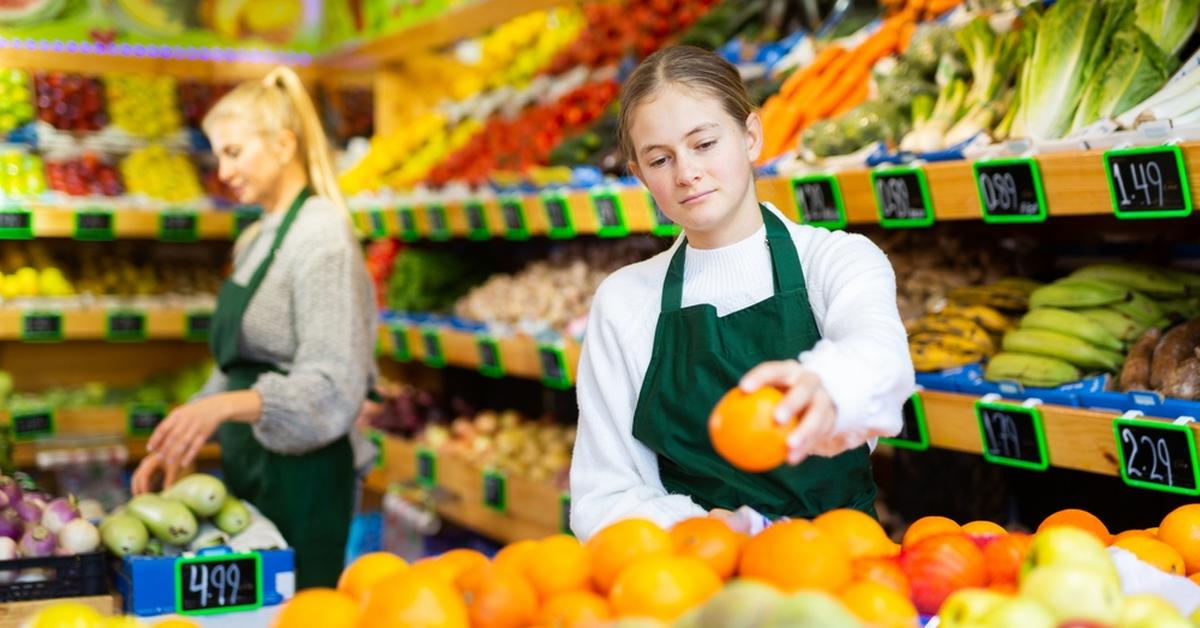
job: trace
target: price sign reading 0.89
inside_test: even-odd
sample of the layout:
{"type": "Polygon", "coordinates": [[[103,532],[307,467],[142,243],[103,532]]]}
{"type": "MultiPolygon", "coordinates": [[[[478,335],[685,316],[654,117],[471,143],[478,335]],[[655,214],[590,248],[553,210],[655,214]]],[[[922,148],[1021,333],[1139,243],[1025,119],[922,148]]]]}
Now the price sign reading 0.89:
{"type": "Polygon", "coordinates": [[[1104,153],[1104,159],[1114,213],[1120,218],[1186,217],[1192,210],[1192,201],[1181,149],[1177,146],[1161,146],[1110,150],[1104,153]]]}
{"type": "Polygon", "coordinates": [[[792,180],[793,196],[799,210],[802,223],[808,225],[836,229],[846,226],[844,206],[839,186],[836,177],[825,175],[796,178],[792,180]]]}
{"type": "Polygon", "coordinates": [[[176,563],[176,613],[183,615],[204,615],[256,609],[262,606],[263,596],[261,556],[256,553],[247,553],[179,558],[176,563]]]}
{"type": "Polygon", "coordinates": [[[973,164],[983,220],[989,223],[1024,223],[1043,222],[1046,217],[1046,205],[1039,170],[1036,162],[1028,158],[1015,158],[980,161],[973,164]]]}
{"type": "Polygon", "coordinates": [[[902,167],[871,171],[871,179],[877,202],[877,207],[881,225],[888,228],[926,227],[934,223],[934,214],[925,174],[921,168],[902,167]]]}
{"type": "Polygon", "coordinates": [[[1194,434],[1191,427],[1163,421],[1119,418],[1114,421],[1114,429],[1119,456],[1120,472],[1125,483],[1136,487],[1192,496],[1200,494],[1200,480],[1194,434]]]}

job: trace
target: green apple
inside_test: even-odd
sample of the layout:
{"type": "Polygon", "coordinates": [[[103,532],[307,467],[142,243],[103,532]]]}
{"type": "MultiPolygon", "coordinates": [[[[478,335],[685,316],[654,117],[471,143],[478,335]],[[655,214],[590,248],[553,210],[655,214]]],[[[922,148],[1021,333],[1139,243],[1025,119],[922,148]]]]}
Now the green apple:
{"type": "Polygon", "coordinates": [[[734,580],[726,585],[723,590],[709,600],[699,612],[694,625],[700,628],[753,628],[783,598],[782,594],[772,586],[752,580],[734,580]]]}
{"type": "Polygon", "coordinates": [[[1197,607],[1192,613],[1189,619],[1192,624],[1194,628],[1200,628],[1200,607],[1197,607]]]}
{"type": "Polygon", "coordinates": [[[1006,600],[994,606],[979,620],[978,625],[982,628],[1008,628],[1016,626],[1023,628],[1055,628],[1057,623],[1053,615],[1039,603],[1033,600],[1022,597],[1014,597],[1006,600]]]}
{"type": "Polygon", "coordinates": [[[1036,568],[1023,578],[1020,587],[1020,595],[1041,604],[1060,622],[1075,620],[1085,620],[1113,624],[1119,617],[1123,603],[1122,593],[1117,582],[1102,574],[1084,567],[1068,564],[1052,564],[1036,568]]]}
{"type": "Polygon", "coordinates": [[[1092,535],[1079,529],[1064,526],[1051,528],[1037,534],[1032,543],[1021,568],[1022,581],[1032,570],[1049,565],[1069,565],[1079,567],[1105,577],[1116,586],[1119,586],[1119,578],[1116,568],[1103,544],[1092,535]]]}
{"type": "Polygon", "coordinates": [[[1190,628],[1190,623],[1169,603],[1158,596],[1147,594],[1139,594],[1126,597],[1118,622],[1118,628],[1190,628]]]}
{"type": "Polygon", "coordinates": [[[941,628],[964,628],[977,625],[982,617],[986,614],[995,606],[1008,600],[1009,596],[987,589],[977,588],[968,588],[955,591],[944,602],[938,613],[941,628]]]}
{"type": "Polygon", "coordinates": [[[761,622],[755,628],[862,628],[862,623],[849,612],[837,599],[826,593],[815,591],[803,591],[780,600],[761,622]]]}

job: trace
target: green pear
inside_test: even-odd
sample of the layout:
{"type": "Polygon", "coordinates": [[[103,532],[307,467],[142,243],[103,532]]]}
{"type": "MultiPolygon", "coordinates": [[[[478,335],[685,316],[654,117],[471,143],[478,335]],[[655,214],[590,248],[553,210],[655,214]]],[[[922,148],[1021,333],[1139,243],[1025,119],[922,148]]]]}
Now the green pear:
{"type": "Polygon", "coordinates": [[[940,628],[964,628],[977,625],[982,617],[995,606],[1008,600],[1009,596],[987,589],[977,588],[968,588],[956,591],[947,598],[938,612],[939,624],[940,628]]]}
{"type": "Polygon", "coordinates": [[[755,628],[862,628],[863,624],[848,611],[837,599],[826,593],[817,591],[803,591],[781,599],[759,624],[755,628]]]}
{"type": "Polygon", "coordinates": [[[676,620],[672,625],[672,628],[701,628],[701,624],[699,623],[699,619],[702,608],[695,608],[676,620]]]}
{"type": "Polygon", "coordinates": [[[753,628],[784,596],[773,587],[764,583],[752,580],[734,580],[726,585],[724,589],[712,598],[700,609],[696,625],[701,628],[753,628]]]}
{"type": "Polygon", "coordinates": [[[1118,628],[1190,628],[1190,623],[1169,603],[1158,596],[1147,594],[1137,594],[1126,597],[1117,624],[1118,628]]]}
{"type": "Polygon", "coordinates": [[[1035,601],[1021,597],[1014,597],[1006,600],[994,606],[980,619],[979,624],[982,628],[1007,628],[1018,626],[1025,628],[1055,628],[1057,623],[1052,614],[1035,601]]]}
{"type": "Polygon", "coordinates": [[[1041,567],[1051,565],[1067,565],[1076,566],[1102,576],[1119,587],[1119,578],[1116,568],[1103,544],[1089,533],[1072,527],[1061,526],[1051,528],[1037,534],[1032,543],[1021,568],[1022,581],[1032,571],[1041,567]]]}
{"type": "Polygon", "coordinates": [[[1042,604],[1059,622],[1075,620],[1084,620],[1110,624],[1114,624],[1120,615],[1123,599],[1119,585],[1105,575],[1084,567],[1068,564],[1052,564],[1036,568],[1023,578],[1020,588],[1021,595],[1042,604]]]}

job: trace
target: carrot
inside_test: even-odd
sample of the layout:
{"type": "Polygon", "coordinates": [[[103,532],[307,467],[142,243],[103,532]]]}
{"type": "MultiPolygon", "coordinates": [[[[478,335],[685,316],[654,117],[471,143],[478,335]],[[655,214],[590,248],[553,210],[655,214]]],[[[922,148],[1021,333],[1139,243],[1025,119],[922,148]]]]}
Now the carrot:
{"type": "Polygon", "coordinates": [[[829,117],[838,117],[856,107],[867,99],[869,91],[869,81],[864,80],[860,82],[851,94],[834,108],[829,117]]]}
{"type": "Polygon", "coordinates": [[[855,63],[849,68],[827,89],[822,91],[818,99],[811,109],[812,119],[823,119],[836,109],[840,104],[850,97],[852,93],[868,80],[869,66],[864,63],[855,63]]]}
{"type": "Polygon", "coordinates": [[[897,51],[902,54],[906,52],[910,43],[916,27],[916,23],[909,21],[904,24],[900,33],[897,47],[897,51]]]}
{"type": "Polygon", "coordinates": [[[924,5],[925,15],[930,18],[937,17],[961,4],[961,0],[925,0],[924,5]]]}
{"type": "Polygon", "coordinates": [[[857,58],[873,65],[875,61],[895,51],[900,38],[901,22],[897,22],[890,24],[886,24],[854,50],[852,54],[857,58]]]}
{"type": "Polygon", "coordinates": [[[794,72],[781,86],[779,94],[788,98],[807,81],[821,74],[832,62],[846,53],[845,49],[840,46],[834,45],[824,48],[810,64],[794,72]]]}

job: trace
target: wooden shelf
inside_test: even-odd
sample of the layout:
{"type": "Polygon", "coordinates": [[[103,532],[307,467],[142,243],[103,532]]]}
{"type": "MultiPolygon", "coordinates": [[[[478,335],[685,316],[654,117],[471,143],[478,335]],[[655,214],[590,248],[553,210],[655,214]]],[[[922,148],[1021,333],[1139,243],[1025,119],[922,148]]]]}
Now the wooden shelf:
{"type": "MultiPolygon", "coordinates": [[[[428,357],[421,333],[425,330],[436,330],[440,340],[446,366],[474,369],[481,368],[481,357],[479,347],[480,334],[442,327],[406,326],[404,330],[410,352],[410,360],[416,362],[426,361],[428,357]]],[[[505,338],[492,338],[497,344],[504,376],[540,380],[543,375],[538,342],[530,336],[518,335],[505,338]]],[[[556,345],[562,351],[570,385],[574,383],[580,348],[580,344],[572,340],[566,340],[556,345]]],[[[391,325],[380,324],[379,351],[385,356],[394,356],[395,346],[391,325]]]]}
{"type": "MultiPolygon", "coordinates": [[[[158,239],[160,235],[160,212],[125,208],[118,206],[107,205],[87,208],[112,212],[114,239],[158,239]]],[[[75,238],[76,215],[81,212],[73,208],[34,204],[30,209],[32,216],[33,236],[37,238],[75,238]]],[[[230,240],[234,236],[236,211],[195,210],[197,240],[230,240]]],[[[186,207],[180,210],[188,211],[186,207]]]]}
{"type": "MultiPolygon", "coordinates": [[[[201,309],[191,310],[172,308],[121,308],[70,310],[57,310],[52,307],[42,307],[30,308],[26,310],[9,307],[0,309],[0,341],[22,340],[22,323],[25,312],[49,313],[62,312],[62,341],[102,340],[106,338],[108,312],[113,311],[126,311],[130,309],[144,312],[146,317],[145,328],[147,341],[162,340],[179,340],[184,338],[187,317],[190,312],[201,312],[201,309]]],[[[132,344],[124,341],[118,344],[132,344]]]]}

